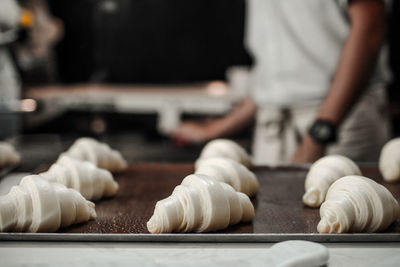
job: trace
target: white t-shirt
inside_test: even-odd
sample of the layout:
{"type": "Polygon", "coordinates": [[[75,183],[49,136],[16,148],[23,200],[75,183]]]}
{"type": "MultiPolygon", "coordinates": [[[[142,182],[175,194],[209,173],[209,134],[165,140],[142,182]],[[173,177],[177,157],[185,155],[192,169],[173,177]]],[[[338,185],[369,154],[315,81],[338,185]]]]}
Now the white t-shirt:
{"type": "MultiPolygon", "coordinates": [[[[289,106],[311,102],[315,102],[323,100],[329,89],[336,70],[343,46],[349,34],[350,24],[346,0],[248,0],[247,10],[246,45],[255,62],[252,72],[252,97],[258,105],[289,106]]],[[[381,51],[376,69],[369,83],[369,88],[384,87],[390,79],[390,72],[387,65],[387,49],[385,45],[381,51]]]]}
{"type": "Polygon", "coordinates": [[[21,9],[16,0],[0,0],[0,31],[15,27],[18,25],[20,17],[21,9]]]}

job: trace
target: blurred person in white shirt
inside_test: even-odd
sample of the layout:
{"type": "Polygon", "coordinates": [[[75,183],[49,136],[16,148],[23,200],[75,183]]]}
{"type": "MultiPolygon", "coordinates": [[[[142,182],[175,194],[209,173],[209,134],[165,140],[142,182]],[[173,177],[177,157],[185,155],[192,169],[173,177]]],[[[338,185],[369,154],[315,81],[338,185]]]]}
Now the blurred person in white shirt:
{"type": "Polygon", "coordinates": [[[247,13],[246,38],[245,43],[255,62],[252,71],[251,94],[224,117],[203,123],[191,121],[184,122],[170,134],[174,137],[186,142],[201,143],[218,137],[231,135],[248,126],[254,117],[256,121],[253,143],[253,159],[255,165],[274,165],[292,162],[312,162],[326,154],[341,154],[358,161],[376,161],[382,146],[390,137],[390,125],[386,105],[385,88],[390,79],[390,72],[387,65],[386,28],[386,13],[390,5],[389,1],[376,0],[248,0],[247,13]]]}

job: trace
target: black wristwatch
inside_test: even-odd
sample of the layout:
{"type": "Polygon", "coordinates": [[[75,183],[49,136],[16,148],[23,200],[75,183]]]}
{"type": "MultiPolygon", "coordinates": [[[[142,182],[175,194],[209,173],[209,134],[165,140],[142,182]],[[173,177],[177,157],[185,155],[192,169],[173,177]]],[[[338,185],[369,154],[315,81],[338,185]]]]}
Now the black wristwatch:
{"type": "Polygon", "coordinates": [[[334,124],[329,121],[321,119],[316,119],[309,129],[308,133],[312,138],[315,141],[320,144],[324,145],[336,142],[337,140],[337,128],[334,124]]]}

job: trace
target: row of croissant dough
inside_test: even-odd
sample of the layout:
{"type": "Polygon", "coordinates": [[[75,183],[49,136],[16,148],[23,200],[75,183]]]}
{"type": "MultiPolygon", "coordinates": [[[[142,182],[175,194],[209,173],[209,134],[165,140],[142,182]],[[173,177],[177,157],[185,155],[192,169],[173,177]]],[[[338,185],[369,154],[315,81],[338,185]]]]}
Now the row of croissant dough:
{"type": "Polygon", "coordinates": [[[219,230],[240,222],[244,222],[251,221],[255,215],[254,207],[249,198],[258,192],[259,186],[257,178],[247,167],[250,166],[250,158],[244,149],[232,141],[223,139],[217,139],[207,144],[203,149],[199,158],[195,164],[195,173],[184,178],[180,185],[176,186],[171,195],[171,196],[157,202],[152,216],[147,223],[147,228],[150,233],[191,232],[207,232],[219,230]]]}
{"type": "MultiPolygon", "coordinates": [[[[175,188],[171,196],[156,203],[155,212],[147,224],[149,232],[154,233],[185,232],[194,231],[198,232],[215,231],[236,223],[250,221],[254,216],[254,208],[248,197],[254,195],[259,189],[258,181],[254,174],[245,167],[250,167],[250,158],[242,148],[232,141],[220,139],[212,141],[206,145],[195,165],[195,174],[190,175],[183,179],[182,183],[175,188]]],[[[320,207],[320,215],[321,219],[317,227],[319,233],[370,232],[375,232],[384,230],[400,216],[400,208],[397,201],[385,187],[368,178],[361,176],[361,171],[355,163],[346,157],[338,155],[330,155],[322,158],[312,165],[306,177],[303,203],[311,207],[320,207]]],[[[400,179],[400,139],[394,139],[386,144],[382,151],[379,164],[380,169],[385,181],[393,182],[400,179]]]]}
{"type": "MultiPolygon", "coordinates": [[[[39,175],[33,175],[23,178],[19,186],[12,187],[8,195],[0,198],[0,231],[55,231],[60,227],[64,227],[96,217],[93,203],[87,200],[95,200],[114,195],[119,187],[109,171],[118,171],[126,168],[126,162],[118,152],[111,149],[106,145],[89,138],[81,138],[51,166],[48,171],[39,175]]],[[[149,232],[156,233],[197,231],[202,232],[219,230],[242,221],[251,221],[254,217],[254,208],[249,198],[258,192],[259,186],[258,180],[248,168],[250,164],[250,158],[243,148],[229,140],[220,139],[212,141],[204,147],[199,159],[195,162],[195,173],[186,177],[175,189],[170,197],[157,202],[153,215],[147,224],[149,232]]],[[[346,157],[336,155],[324,157],[313,164],[306,178],[303,202],[310,207],[320,207],[321,220],[317,228],[320,233],[371,232],[384,230],[399,216],[400,210],[398,203],[386,188],[367,178],[360,176],[361,172],[356,164],[346,157]]],[[[394,139],[384,146],[381,154],[379,166],[385,181],[395,181],[400,179],[400,139],[394,139]]]]}
{"type": "MultiPolygon", "coordinates": [[[[118,185],[114,179],[110,171],[120,171],[126,168],[127,164],[119,152],[112,149],[107,145],[90,138],[80,138],[65,152],[61,154],[56,162],[45,172],[35,175],[30,175],[23,178],[19,185],[12,187],[7,195],[0,197],[0,231],[54,232],[60,228],[87,221],[96,218],[95,205],[92,201],[115,195],[118,189],[118,185]]],[[[4,148],[11,153],[7,162],[15,162],[20,159],[10,145],[0,145],[0,149],[4,148]]],[[[7,157],[0,157],[1,160],[7,157]]]]}
{"type": "MultiPolygon", "coordinates": [[[[396,220],[400,215],[400,208],[398,203],[389,190],[382,185],[368,178],[361,176],[362,174],[358,166],[351,160],[343,156],[336,155],[332,155],[321,158],[312,165],[306,177],[305,186],[305,193],[303,196],[303,203],[310,207],[320,207],[320,215],[321,219],[317,227],[318,232],[325,233],[366,232],[376,232],[384,230],[396,220]]],[[[382,149],[379,161],[379,168],[384,180],[388,182],[400,181],[400,138],[396,138],[388,142],[382,149]]]]}

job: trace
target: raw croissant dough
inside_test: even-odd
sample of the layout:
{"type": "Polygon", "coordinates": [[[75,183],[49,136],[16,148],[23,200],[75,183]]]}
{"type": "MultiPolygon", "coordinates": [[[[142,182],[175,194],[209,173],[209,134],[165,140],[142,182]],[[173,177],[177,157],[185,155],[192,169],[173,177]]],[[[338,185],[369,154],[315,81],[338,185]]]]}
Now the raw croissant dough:
{"type": "Polygon", "coordinates": [[[338,155],[330,155],[322,158],[318,160],[311,166],[309,171],[306,177],[305,184],[305,188],[306,192],[303,196],[303,203],[311,207],[319,207],[325,199],[325,195],[332,183],[342,177],[349,175],[361,175],[361,171],[358,167],[353,161],[346,157],[338,155]]]}
{"type": "Polygon", "coordinates": [[[9,144],[5,142],[0,142],[0,166],[11,165],[16,164],[20,162],[20,156],[16,150],[15,151],[14,147],[9,144]]]}
{"type": "Polygon", "coordinates": [[[251,159],[247,152],[239,145],[231,140],[225,139],[215,139],[206,144],[201,153],[199,159],[195,163],[196,168],[200,163],[203,159],[215,157],[224,157],[229,158],[242,164],[247,167],[251,167],[251,159]]]}
{"type": "Polygon", "coordinates": [[[396,138],[391,140],[385,144],[381,151],[379,162],[379,168],[384,180],[388,182],[394,182],[400,180],[400,138],[396,138]]]}
{"type": "Polygon", "coordinates": [[[240,222],[251,221],[254,217],[254,208],[249,198],[244,194],[240,192],[236,192],[232,187],[227,184],[216,181],[204,175],[197,174],[193,174],[186,177],[174,190],[171,196],[162,200],[157,202],[153,215],[147,223],[147,227],[150,233],[188,232],[192,231],[201,232],[207,232],[219,230],[240,222]]]}
{"type": "Polygon", "coordinates": [[[80,193],[75,190],[66,188],[64,185],[57,183],[52,183],[43,178],[39,175],[31,175],[23,178],[18,186],[14,186],[7,195],[0,197],[0,231],[37,232],[53,232],[57,230],[61,227],[66,227],[72,224],[84,222],[96,218],[95,205],[91,202],[86,200],[80,193]]]}
{"type": "Polygon", "coordinates": [[[52,165],[48,171],[40,174],[45,178],[51,182],[57,182],[62,184],[69,188],[77,189],[87,200],[97,200],[103,197],[107,197],[115,195],[118,189],[118,185],[113,178],[111,173],[109,171],[99,168],[90,162],[80,161],[62,154],[55,164],[52,165]]]}
{"type": "Polygon", "coordinates": [[[106,169],[110,171],[120,171],[126,169],[127,163],[119,152],[110,148],[107,144],[98,142],[97,140],[90,138],[85,137],[77,139],[75,143],[64,153],[69,156],[80,160],[87,161],[91,162],[100,168],[106,169]]]}
{"type": "Polygon", "coordinates": [[[258,192],[259,188],[259,184],[257,179],[255,175],[249,170],[244,166],[237,162],[228,158],[218,157],[213,158],[208,158],[203,160],[199,163],[197,168],[194,174],[201,174],[206,175],[218,181],[226,183],[233,187],[237,191],[241,192],[249,196],[252,196],[258,192]]]}
{"type": "Polygon", "coordinates": [[[391,223],[397,219],[400,214],[400,208],[398,203],[389,191],[383,186],[368,178],[360,176],[346,176],[338,180],[332,184],[327,193],[325,202],[321,205],[320,212],[321,220],[317,227],[318,232],[323,233],[367,232],[377,232],[386,229],[391,223]]]}

